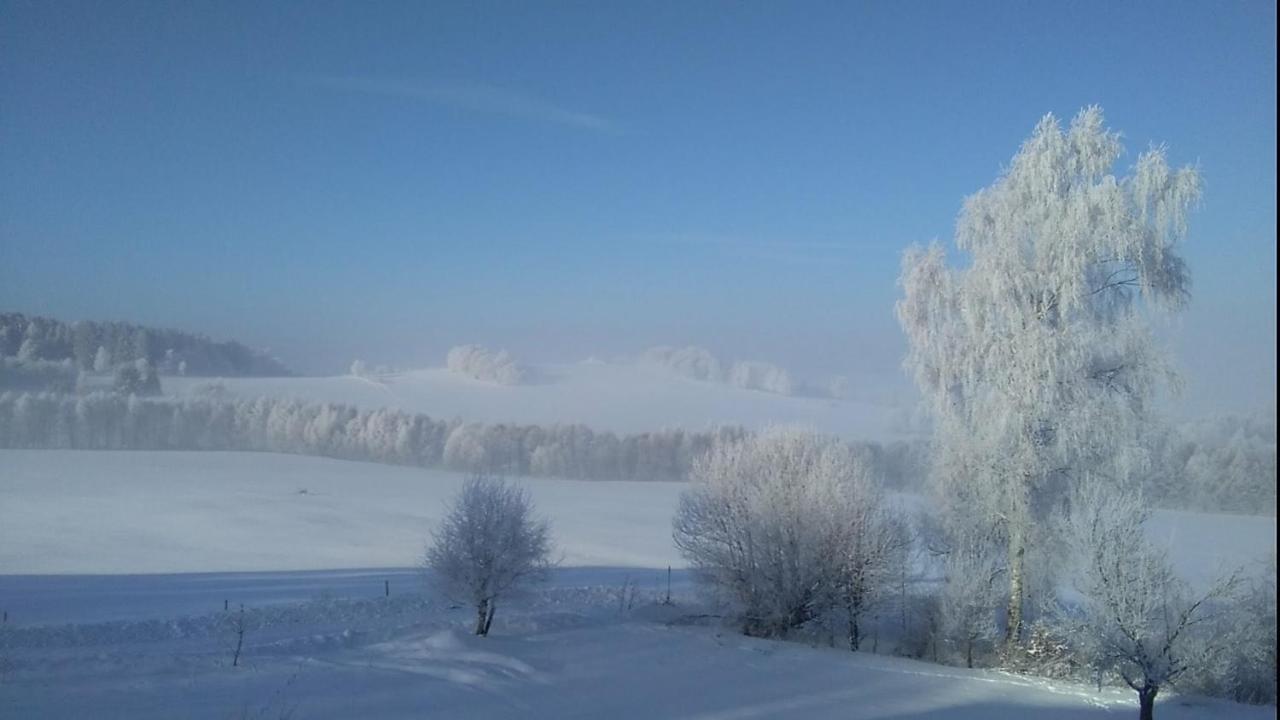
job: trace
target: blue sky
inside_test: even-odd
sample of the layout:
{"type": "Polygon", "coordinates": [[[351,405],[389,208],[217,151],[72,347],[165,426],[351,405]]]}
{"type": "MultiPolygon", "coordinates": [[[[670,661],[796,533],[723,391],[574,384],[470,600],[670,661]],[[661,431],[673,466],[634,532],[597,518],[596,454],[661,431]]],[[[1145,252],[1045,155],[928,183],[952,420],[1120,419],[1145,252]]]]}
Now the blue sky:
{"type": "Polygon", "coordinates": [[[469,341],[505,346],[532,360],[566,361],[631,352],[653,344],[698,343],[730,356],[771,359],[803,372],[896,373],[904,345],[892,315],[900,251],[910,243],[949,238],[963,197],[992,182],[1040,116],[1100,103],[1133,157],[1151,143],[1166,143],[1174,163],[1199,163],[1207,187],[1186,248],[1196,287],[1194,302],[1175,334],[1196,402],[1213,409],[1249,405],[1275,393],[1276,223],[1276,16],[1273,2],[477,3],[57,3],[0,2],[0,307],[70,318],[131,319],[237,338],[272,349],[303,371],[334,371],[358,357],[404,365],[438,364],[448,346],[469,341]]]}

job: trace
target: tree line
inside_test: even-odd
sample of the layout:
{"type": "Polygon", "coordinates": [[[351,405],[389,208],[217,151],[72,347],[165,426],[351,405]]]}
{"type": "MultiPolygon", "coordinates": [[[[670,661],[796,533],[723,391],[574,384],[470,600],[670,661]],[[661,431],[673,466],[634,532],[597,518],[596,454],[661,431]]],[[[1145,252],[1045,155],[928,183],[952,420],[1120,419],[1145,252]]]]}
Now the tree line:
{"type": "Polygon", "coordinates": [[[592,480],[685,480],[694,458],[719,443],[743,437],[747,431],[733,426],[698,432],[674,429],[625,435],[596,431],[578,424],[543,426],[499,423],[488,424],[439,419],[383,408],[369,411],[334,403],[312,404],[293,399],[220,397],[152,398],[113,392],[80,394],[0,392],[0,447],[44,449],[216,450],[280,452],[424,467],[442,467],[461,471],[592,480]]]}
{"type": "Polygon", "coordinates": [[[70,361],[77,370],[107,372],[121,364],[145,360],[164,374],[186,374],[200,376],[286,376],[292,374],[279,360],[234,341],[216,341],[201,335],[122,322],[79,321],[70,323],[47,317],[25,315],[21,313],[0,313],[0,357],[13,357],[25,363],[44,361],[60,362],[70,361]]]}

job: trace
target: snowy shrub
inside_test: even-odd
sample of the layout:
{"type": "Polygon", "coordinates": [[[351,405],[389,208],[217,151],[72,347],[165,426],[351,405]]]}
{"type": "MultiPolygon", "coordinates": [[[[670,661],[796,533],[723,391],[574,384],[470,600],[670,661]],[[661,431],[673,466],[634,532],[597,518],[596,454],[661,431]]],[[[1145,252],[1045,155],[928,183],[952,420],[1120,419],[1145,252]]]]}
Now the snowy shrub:
{"type": "Polygon", "coordinates": [[[517,385],[525,379],[525,372],[505,350],[494,352],[476,345],[463,345],[452,348],[447,354],[446,366],[449,370],[478,380],[505,385],[517,385]]]}
{"type": "Polygon", "coordinates": [[[660,369],[675,376],[710,382],[725,382],[736,387],[786,395],[793,394],[795,387],[789,374],[785,369],[769,363],[758,361],[737,361],[727,366],[709,350],[695,346],[676,348],[668,346],[657,346],[644,351],[639,358],[639,364],[660,369]]]}
{"type": "Polygon", "coordinates": [[[679,348],[664,346],[657,346],[644,351],[640,357],[640,363],[662,369],[678,376],[696,380],[720,382],[725,378],[720,361],[707,349],[694,346],[679,348]]]}
{"type": "Polygon", "coordinates": [[[703,580],[734,603],[746,635],[784,635],[837,608],[847,614],[850,647],[856,649],[860,639],[859,617],[878,599],[890,566],[899,559],[896,550],[906,545],[895,520],[883,507],[869,476],[848,445],[826,436],[793,428],[774,428],[737,442],[717,445],[693,463],[692,487],[682,494],[673,526],[675,543],[703,580]]]}
{"type": "Polygon", "coordinates": [[[754,361],[738,361],[733,364],[729,373],[729,383],[740,388],[757,390],[784,395],[790,395],[793,389],[792,380],[786,370],[766,362],[754,361]]]}
{"type": "Polygon", "coordinates": [[[368,376],[368,370],[367,365],[362,359],[356,359],[351,363],[349,374],[354,377],[361,378],[368,376]]]}
{"type": "Polygon", "coordinates": [[[441,523],[434,531],[426,556],[426,563],[445,594],[455,601],[469,603],[477,609],[476,635],[488,635],[498,602],[529,583],[541,579],[550,568],[552,547],[549,523],[535,516],[531,498],[526,490],[502,480],[476,475],[467,482],[454,500],[441,523]]]}
{"type": "Polygon", "coordinates": [[[694,463],[692,487],[682,495],[673,525],[676,545],[704,579],[736,603],[746,635],[783,635],[824,613],[834,591],[837,516],[840,487],[854,472],[853,458],[846,448],[813,434],[791,429],[773,429],[737,444],[718,447],[694,463]]]}

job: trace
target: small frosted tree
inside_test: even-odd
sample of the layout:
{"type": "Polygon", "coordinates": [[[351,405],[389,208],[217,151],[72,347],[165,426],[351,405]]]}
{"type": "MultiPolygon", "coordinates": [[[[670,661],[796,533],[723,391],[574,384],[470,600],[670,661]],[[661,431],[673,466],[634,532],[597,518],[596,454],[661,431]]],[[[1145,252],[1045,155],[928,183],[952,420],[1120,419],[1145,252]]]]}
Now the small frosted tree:
{"type": "Polygon", "coordinates": [[[471,603],[477,610],[475,635],[486,636],[490,630],[498,602],[529,583],[543,578],[551,566],[552,543],[549,523],[535,516],[531,498],[526,490],[497,478],[476,475],[467,481],[453,502],[441,524],[434,530],[425,561],[446,595],[458,602],[471,603]]]}
{"type": "Polygon", "coordinates": [[[896,310],[910,346],[906,362],[934,415],[936,447],[933,476],[943,495],[965,498],[951,520],[995,530],[1007,555],[1007,642],[1020,642],[1027,591],[1029,551],[1045,541],[1045,519],[1061,504],[1073,480],[1088,472],[1121,481],[1143,470],[1143,434],[1152,400],[1162,381],[1174,379],[1148,327],[1154,311],[1179,310],[1188,298],[1189,276],[1176,247],[1186,233],[1187,214],[1200,193],[1199,175],[1191,168],[1172,170],[1159,147],[1139,155],[1130,177],[1116,178],[1110,171],[1122,152],[1118,135],[1104,128],[1101,110],[1093,106],[1079,113],[1065,132],[1051,115],[1042,119],[999,180],[966,200],[957,224],[955,245],[969,261],[951,268],[941,245],[906,252],[900,281],[905,293],[896,310]]]}
{"type": "Polygon", "coordinates": [[[877,478],[873,478],[865,462],[853,462],[852,470],[841,486],[841,502],[830,509],[838,515],[833,521],[836,528],[835,574],[832,583],[834,606],[843,612],[846,624],[848,645],[851,651],[859,651],[864,634],[864,616],[879,607],[891,590],[898,572],[907,564],[912,539],[905,516],[887,502],[877,478]]]}
{"type": "Polygon", "coordinates": [[[952,547],[943,558],[944,583],[939,592],[938,605],[939,632],[946,645],[964,657],[966,667],[973,668],[975,651],[996,640],[995,614],[1000,604],[1000,583],[1006,567],[995,548],[983,538],[969,538],[952,547]]]}
{"type": "Polygon", "coordinates": [[[1196,627],[1207,620],[1217,604],[1228,599],[1237,583],[1235,575],[1213,583],[1205,593],[1196,596],[1176,575],[1164,549],[1152,545],[1143,526],[1149,513],[1139,494],[1119,492],[1090,478],[1074,493],[1069,535],[1081,564],[1076,586],[1084,597],[1082,626],[1074,634],[1099,672],[1113,671],[1139,696],[1140,720],[1152,720],[1157,693],[1200,663],[1206,663],[1213,654],[1201,638],[1192,637],[1196,627]]]}

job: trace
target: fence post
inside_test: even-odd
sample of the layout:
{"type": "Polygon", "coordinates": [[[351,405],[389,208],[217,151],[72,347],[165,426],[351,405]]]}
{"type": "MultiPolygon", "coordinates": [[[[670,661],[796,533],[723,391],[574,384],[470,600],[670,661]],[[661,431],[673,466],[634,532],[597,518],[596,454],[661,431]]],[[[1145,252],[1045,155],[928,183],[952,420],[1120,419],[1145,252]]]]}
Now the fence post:
{"type": "Polygon", "coordinates": [[[384,595],[385,597],[389,597],[389,580],[384,580],[384,595]]]}

